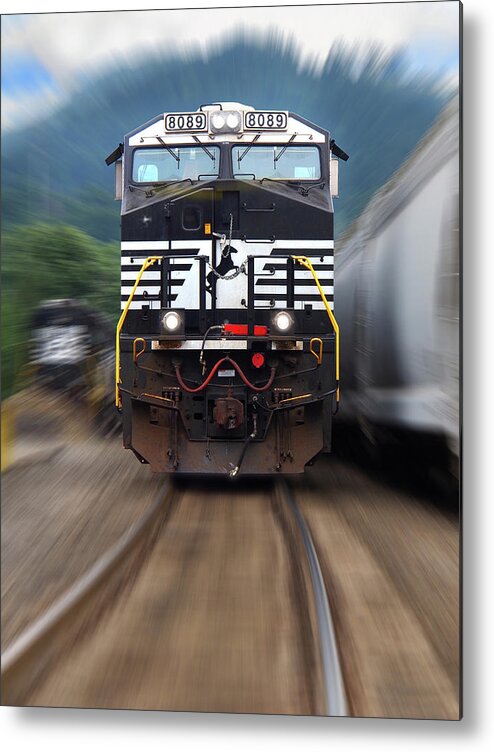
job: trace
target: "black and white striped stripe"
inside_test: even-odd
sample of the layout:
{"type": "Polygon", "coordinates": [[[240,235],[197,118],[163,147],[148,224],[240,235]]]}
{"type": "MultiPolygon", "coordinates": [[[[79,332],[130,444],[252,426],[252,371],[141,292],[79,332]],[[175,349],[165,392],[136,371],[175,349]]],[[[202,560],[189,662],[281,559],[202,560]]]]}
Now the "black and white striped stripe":
{"type": "MultiPolygon", "coordinates": [[[[121,245],[121,308],[124,308],[143,263],[146,258],[153,255],[166,255],[168,251],[168,241],[123,241],[121,245]]],[[[190,274],[194,263],[193,259],[173,259],[173,273],[170,280],[171,294],[171,301],[184,308],[195,307],[194,300],[198,299],[198,294],[194,295],[194,288],[198,286],[198,274],[190,274]]],[[[160,309],[161,275],[160,266],[157,264],[144,272],[130,306],[131,309],[141,309],[143,305],[149,305],[150,309],[160,309]]],[[[210,241],[173,241],[172,246],[172,256],[189,256],[207,253],[211,246],[210,241]]]]}
{"type": "MultiPolygon", "coordinates": [[[[263,265],[255,285],[255,299],[259,301],[273,301],[275,307],[286,305],[288,284],[287,275],[287,263],[276,258],[283,255],[292,255],[307,256],[311,261],[330,307],[334,309],[334,241],[324,240],[292,240],[288,241],[279,241],[271,251],[274,261],[263,259],[263,265]],[[273,268],[275,273],[269,274],[273,268]]],[[[294,267],[294,302],[295,308],[303,308],[305,304],[310,304],[314,310],[324,310],[324,304],[315,283],[312,273],[298,264],[294,267]]]]}
{"type": "MultiPolygon", "coordinates": [[[[274,301],[274,307],[286,306],[287,286],[287,262],[279,256],[294,255],[307,256],[311,261],[331,308],[334,301],[334,242],[327,240],[278,240],[271,244],[235,242],[238,251],[235,257],[235,264],[241,264],[249,254],[256,256],[255,269],[255,300],[261,303],[274,301]]],[[[121,247],[121,309],[125,306],[144,261],[150,255],[166,255],[168,251],[168,241],[123,241],[121,247]]],[[[199,308],[199,270],[192,267],[197,263],[191,258],[173,258],[173,272],[170,283],[172,300],[180,308],[195,309],[199,308]]],[[[160,309],[161,274],[159,264],[144,272],[131,304],[130,309],[141,309],[143,305],[148,305],[150,309],[160,309]]],[[[307,302],[315,309],[324,309],[324,304],[318,291],[311,272],[297,264],[294,270],[294,307],[302,309],[307,302]]],[[[240,306],[241,299],[247,295],[246,278],[243,274],[235,280],[224,282],[218,290],[218,308],[240,306]]],[[[210,258],[212,241],[193,241],[181,240],[172,242],[171,254],[175,257],[205,255],[210,258]]]]}

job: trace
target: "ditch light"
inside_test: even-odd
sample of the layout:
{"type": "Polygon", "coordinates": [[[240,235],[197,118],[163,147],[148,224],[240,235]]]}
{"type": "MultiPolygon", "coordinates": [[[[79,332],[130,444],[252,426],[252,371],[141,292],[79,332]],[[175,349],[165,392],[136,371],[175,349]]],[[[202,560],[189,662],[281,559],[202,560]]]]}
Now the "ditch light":
{"type": "Polygon", "coordinates": [[[273,315],[271,324],[272,328],[276,329],[280,334],[290,334],[294,327],[294,319],[290,312],[286,311],[280,311],[273,315]]]}
{"type": "Polygon", "coordinates": [[[175,310],[168,310],[161,316],[161,323],[164,334],[183,336],[185,331],[184,312],[175,310]]]}

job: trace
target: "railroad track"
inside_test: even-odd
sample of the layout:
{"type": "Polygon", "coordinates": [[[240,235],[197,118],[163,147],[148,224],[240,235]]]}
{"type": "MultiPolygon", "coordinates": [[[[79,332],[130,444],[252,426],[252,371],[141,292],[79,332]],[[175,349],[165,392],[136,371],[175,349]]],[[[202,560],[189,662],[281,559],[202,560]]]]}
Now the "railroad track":
{"type": "Polygon", "coordinates": [[[316,550],[309,528],[297,503],[291,486],[283,481],[280,485],[280,491],[283,495],[284,499],[292,514],[301,535],[308,563],[317,616],[320,658],[321,658],[324,687],[324,699],[326,707],[326,716],[347,716],[348,712],[344,681],[338,651],[337,643],[331,610],[323,577],[316,550]]]}
{"type": "MultiPolygon", "coordinates": [[[[290,584],[292,602],[282,605],[293,612],[286,620],[299,623],[292,631],[304,642],[311,633],[310,644],[300,650],[305,684],[313,685],[307,692],[314,698],[307,703],[309,713],[337,716],[348,715],[344,686],[329,603],[314,544],[291,487],[284,483],[276,483],[268,490],[256,491],[246,500],[255,499],[259,507],[258,511],[248,512],[251,502],[240,509],[245,517],[237,521],[229,518],[229,504],[236,504],[236,494],[244,491],[231,485],[216,519],[214,515],[219,503],[217,490],[202,490],[203,499],[186,497],[191,492],[171,486],[121,540],[63,597],[40,619],[10,645],[2,655],[2,691],[4,702],[11,704],[36,704],[37,688],[63,667],[67,657],[81,648],[81,643],[90,641],[96,623],[105,619],[111,623],[111,611],[117,602],[122,603],[121,640],[125,639],[125,613],[144,609],[132,592],[142,568],[156,566],[151,579],[155,581],[168,569],[158,549],[178,545],[176,531],[166,543],[167,521],[173,523],[181,503],[188,517],[180,529],[185,565],[179,570],[181,579],[186,582],[190,552],[199,550],[214,574],[215,540],[210,555],[201,552],[208,525],[222,526],[221,538],[229,547],[228,538],[237,536],[257,516],[267,514],[265,524],[255,521],[261,531],[265,527],[278,536],[286,550],[281,557],[292,573],[282,572],[282,577],[290,584]],[[121,597],[123,588],[127,588],[126,601],[121,597]],[[157,555],[156,564],[151,561],[157,555]]],[[[253,712],[284,712],[266,702],[267,711],[255,705],[253,712]]],[[[222,708],[218,699],[218,706],[212,704],[211,709],[232,711],[232,707],[222,708]]],[[[271,607],[252,601],[260,612],[271,607]]],[[[219,602],[210,606],[211,610],[228,607],[219,602]]],[[[279,541],[266,544],[266,549],[280,547],[279,541]]],[[[290,681],[296,682],[299,675],[294,667],[290,681]]],[[[205,709],[209,705],[188,708],[184,701],[182,709],[205,709]]],[[[260,572],[260,579],[269,578],[269,572],[260,572]]],[[[236,621],[238,629],[243,629],[243,618],[236,621]]],[[[275,629],[276,617],[270,617],[271,628],[275,629]]],[[[88,703],[98,707],[99,701],[96,697],[88,703]]],[[[208,585],[207,577],[198,591],[208,585]]],[[[232,588],[237,586],[232,573],[232,588]]],[[[192,602],[195,596],[183,596],[192,602]]],[[[232,558],[238,552],[232,547],[232,558]]],[[[51,704],[44,699],[38,704],[51,704]]],[[[197,569],[206,567],[201,561],[197,569]]],[[[170,666],[170,657],[163,662],[170,666]]],[[[290,707],[286,712],[298,712],[290,707]]]]}

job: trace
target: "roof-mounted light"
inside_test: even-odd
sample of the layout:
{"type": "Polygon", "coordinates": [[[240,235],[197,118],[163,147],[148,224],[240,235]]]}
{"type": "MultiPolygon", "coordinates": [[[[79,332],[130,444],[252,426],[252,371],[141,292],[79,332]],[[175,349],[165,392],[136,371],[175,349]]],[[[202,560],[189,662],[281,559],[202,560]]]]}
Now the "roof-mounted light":
{"type": "Polygon", "coordinates": [[[210,129],[212,133],[234,133],[240,131],[242,121],[240,112],[236,111],[220,111],[210,115],[210,129]]]}
{"type": "Polygon", "coordinates": [[[223,115],[218,113],[219,114],[214,114],[211,118],[211,130],[217,131],[221,131],[224,127],[226,123],[226,121],[223,115]]]}
{"type": "Polygon", "coordinates": [[[239,127],[240,123],[240,114],[236,112],[233,112],[228,115],[226,119],[226,123],[229,129],[236,131],[239,127]]]}

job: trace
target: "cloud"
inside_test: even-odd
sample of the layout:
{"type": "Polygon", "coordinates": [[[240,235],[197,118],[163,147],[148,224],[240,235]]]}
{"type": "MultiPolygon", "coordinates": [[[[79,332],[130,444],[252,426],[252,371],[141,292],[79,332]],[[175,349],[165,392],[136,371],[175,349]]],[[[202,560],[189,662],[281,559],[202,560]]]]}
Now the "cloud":
{"type": "Polygon", "coordinates": [[[5,57],[2,61],[1,81],[2,85],[2,92],[10,96],[29,91],[35,91],[43,87],[49,86],[53,86],[53,80],[50,74],[37,58],[28,53],[23,55],[19,54],[5,57]]]}
{"type": "MultiPolygon", "coordinates": [[[[81,77],[94,74],[119,61],[138,60],[151,54],[204,52],[230,39],[240,26],[249,34],[261,37],[274,30],[296,39],[301,61],[312,60],[317,65],[323,63],[331,46],[338,42],[363,50],[372,45],[381,45],[388,51],[403,46],[416,45],[415,63],[420,65],[420,44],[423,40],[423,49],[445,50],[445,59],[458,47],[458,4],[454,2],[408,3],[314,6],[220,8],[204,10],[157,10],[102,13],[77,13],[37,14],[2,18],[2,60],[14,60],[29,52],[54,81],[49,100],[52,106],[56,90],[60,99],[71,91],[81,77]]],[[[9,122],[15,121],[16,105],[9,94],[6,99],[10,114],[9,122]]],[[[437,64],[437,58],[429,60],[424,53],[423,66],[437,64]]],[[[27,103],[29,98],[25,92],[18,96],[27,103]]],[[[17,112],[21,114],[27,107],[18,105],[17,112]]]]}
{"type": "Polygon", "coordinates": [[[17,96],[10,96],[2,93],[2,129],[9,130],[17,126],[23,125],[37,118],[40,113],[44,116],[59,105],[63,101],[58,90],[54,90],[49,86],[39,87],[35,92],[29,91],[17,96]]]}

